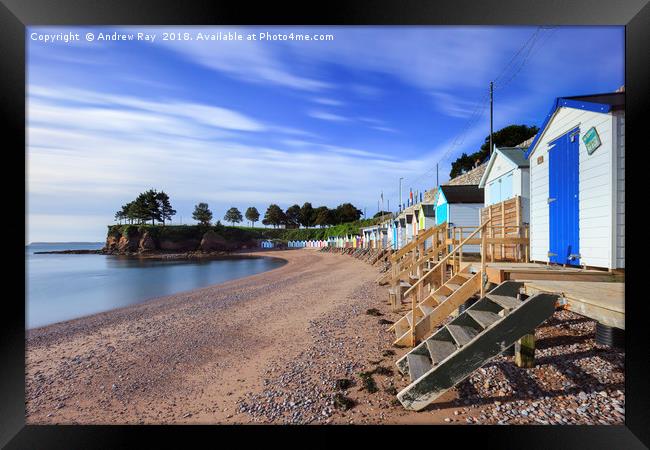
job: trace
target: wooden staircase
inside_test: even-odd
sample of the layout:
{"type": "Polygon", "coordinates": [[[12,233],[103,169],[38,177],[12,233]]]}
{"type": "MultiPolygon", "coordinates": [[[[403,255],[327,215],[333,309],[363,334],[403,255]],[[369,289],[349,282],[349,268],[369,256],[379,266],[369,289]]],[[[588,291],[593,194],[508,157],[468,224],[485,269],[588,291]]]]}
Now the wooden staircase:
{"type": "MultiPolygon", "coordinates": [[[[443,285],[428,294],[422,302],[418,303],[415,309],[415,338],[417,343],[429,335],[454,311],[471,297],[481,291],[482,272],[471,266],[467,266],[460,272],[453,276],[443,285]]],[[[396,337],[393,345],[404,346],[411,345],[412,341],[411,331],[412,327],[413,311],[410,311],[390,327],[395,331],[396,337]]]]}
{"type": "Polygon", "coordinates": [[[389,290],[389,301],[393,309],[397,309],[401,303],[403,296],[405,284],[403,283],[408,283],[406,290],[410,288],[412,284],[416,283],[423,274],[425,270],[425,265],[432,260],[438,260],[442,251],[443,254],[446,250],[445,242],[447,225],[444,223],[423,231],[415,237],[415,239],[391,256],[391,266],[390,270],[380,276],[377,280],[379,284],[383,284],[387,283],[391,286],[389,290]],[[430,238],[433,240],[431,248],[425,249],[425,241],[430,238]]]}
{"type": "Polygon", "coordinates": [[[409,375],[411,383],[398,394],[397,398],[405,408],[419,411],[438,398],[442,394],[462,381],[474,371],[515,343],[519,339],[533,330],[553,314],[557,296],[550,294],[538,294],[523,301],[516,299],[523,282],[507,281],[498,286],[453,320],[410,351],[396,363],[400,372],[409,375]]]}

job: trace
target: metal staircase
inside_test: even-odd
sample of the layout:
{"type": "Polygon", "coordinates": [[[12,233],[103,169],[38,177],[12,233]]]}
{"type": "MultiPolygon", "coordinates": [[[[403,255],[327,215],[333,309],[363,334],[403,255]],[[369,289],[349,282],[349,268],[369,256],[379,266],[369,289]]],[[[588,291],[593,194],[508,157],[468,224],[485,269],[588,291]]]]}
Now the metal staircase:
{"type": "Polygon", "coordinates": [[[442,394],[466,378],[474,371],[515,343],[519,339],[533,330],[553,314],[557,296],[549,294],[538,294],[522,302],[516,298],[523,283],[514,281],[506,281],[495,288],[461,314],[410,351],[396,363],[400,372],[410,376],[411,384],[398,393],[397,398],[406,409],[420,410],[435,400],[442,394]]]}

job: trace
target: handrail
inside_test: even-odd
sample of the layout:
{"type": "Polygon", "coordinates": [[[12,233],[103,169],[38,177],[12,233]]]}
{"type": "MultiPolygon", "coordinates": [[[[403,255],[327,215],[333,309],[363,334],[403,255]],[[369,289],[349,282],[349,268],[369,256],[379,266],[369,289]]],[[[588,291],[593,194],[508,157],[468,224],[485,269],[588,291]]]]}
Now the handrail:
{"type": "Polygon", "coordinates": [[[404,296],[408,295],[408,294],[418,286],[431,274],[440,266],[445,262],[455,253],[464,246],[466,242],[486,226],[492,219],[489,219],[485,222],[454,248],[431,269],[425,274],[414,284],[406,291],[405,290],[404,296]]]}
{"type": "Polygon", "coordinates": [[[422,233],[418,234],[415,239],[410,242],[401,249],[396,252],[392,257],[392,261],[396,261],[403,256],[412,250],[421,240],[425,240],[432,236],[436,232],[441,228],[447,224],[447,221],[426,230],[422,233]]]}
{"type": "Polygon", "coordinates": [[[439,245],[430,248],[423,253],[422,257],[415,262],[405,268],[404,267],[398,275],[401,276],[410,271],[415,266],[417,266],[431,258],[431,254],[435,254],[448,245],[444,242],[439,245]]]}

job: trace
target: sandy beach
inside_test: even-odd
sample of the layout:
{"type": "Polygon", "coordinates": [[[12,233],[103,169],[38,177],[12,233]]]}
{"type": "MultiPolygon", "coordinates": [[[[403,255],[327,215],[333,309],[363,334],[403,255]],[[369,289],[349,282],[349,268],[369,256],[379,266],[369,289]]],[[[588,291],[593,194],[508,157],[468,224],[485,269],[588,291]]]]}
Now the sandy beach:
{"type": "Polygon", "coordinates": [[[567,312],[559,312],[537,331],[539,364],[534,369],[518,369],[501,355],[420,413],[406,411],[396,401],[395,394],[409,383],[396,372],[394,362],[407,350],[393,347],[387,323],[400,317],[388,309],[386,288],[375,284],[378,269],[351,257],[306,249],[250,253],[283,258],[288,264],[264,273],[158,299],[146,303],[36,329],[28,332],[26,364],[26,407],[28,424],[298,423],[622,423],[624,415],[623,352],[596,348],[593,341],[594,322],[567,312]],[[372,371],[377,390],[366,387],[358,373],[372,371]],[[338,392],[356,404],[347,411],[333,399],[338,392]],[[556,418],[553,410],[577,412],[556,418]],[[369,308],[377,308],[380,316],[367,314],[369,308]],[[350,380],[349,386],[342,385],[336,380],[350,380]]]}

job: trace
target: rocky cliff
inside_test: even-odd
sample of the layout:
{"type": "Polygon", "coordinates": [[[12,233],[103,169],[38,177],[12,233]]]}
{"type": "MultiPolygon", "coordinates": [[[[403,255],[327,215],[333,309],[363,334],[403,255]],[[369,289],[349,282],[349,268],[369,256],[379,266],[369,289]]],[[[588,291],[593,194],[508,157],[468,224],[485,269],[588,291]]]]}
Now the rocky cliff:
{"type": "Polygon", "coordinates": [[[103,252],[107,254],[138,255],[161,253],[214,252],[226,252],[243,249],[259,248],[259,241],[249,236],[226,236],[217,229],[208,229],[195,226],[144,226],[125,225],[121,226],[110,226],[108,232],[103,252]]]}

